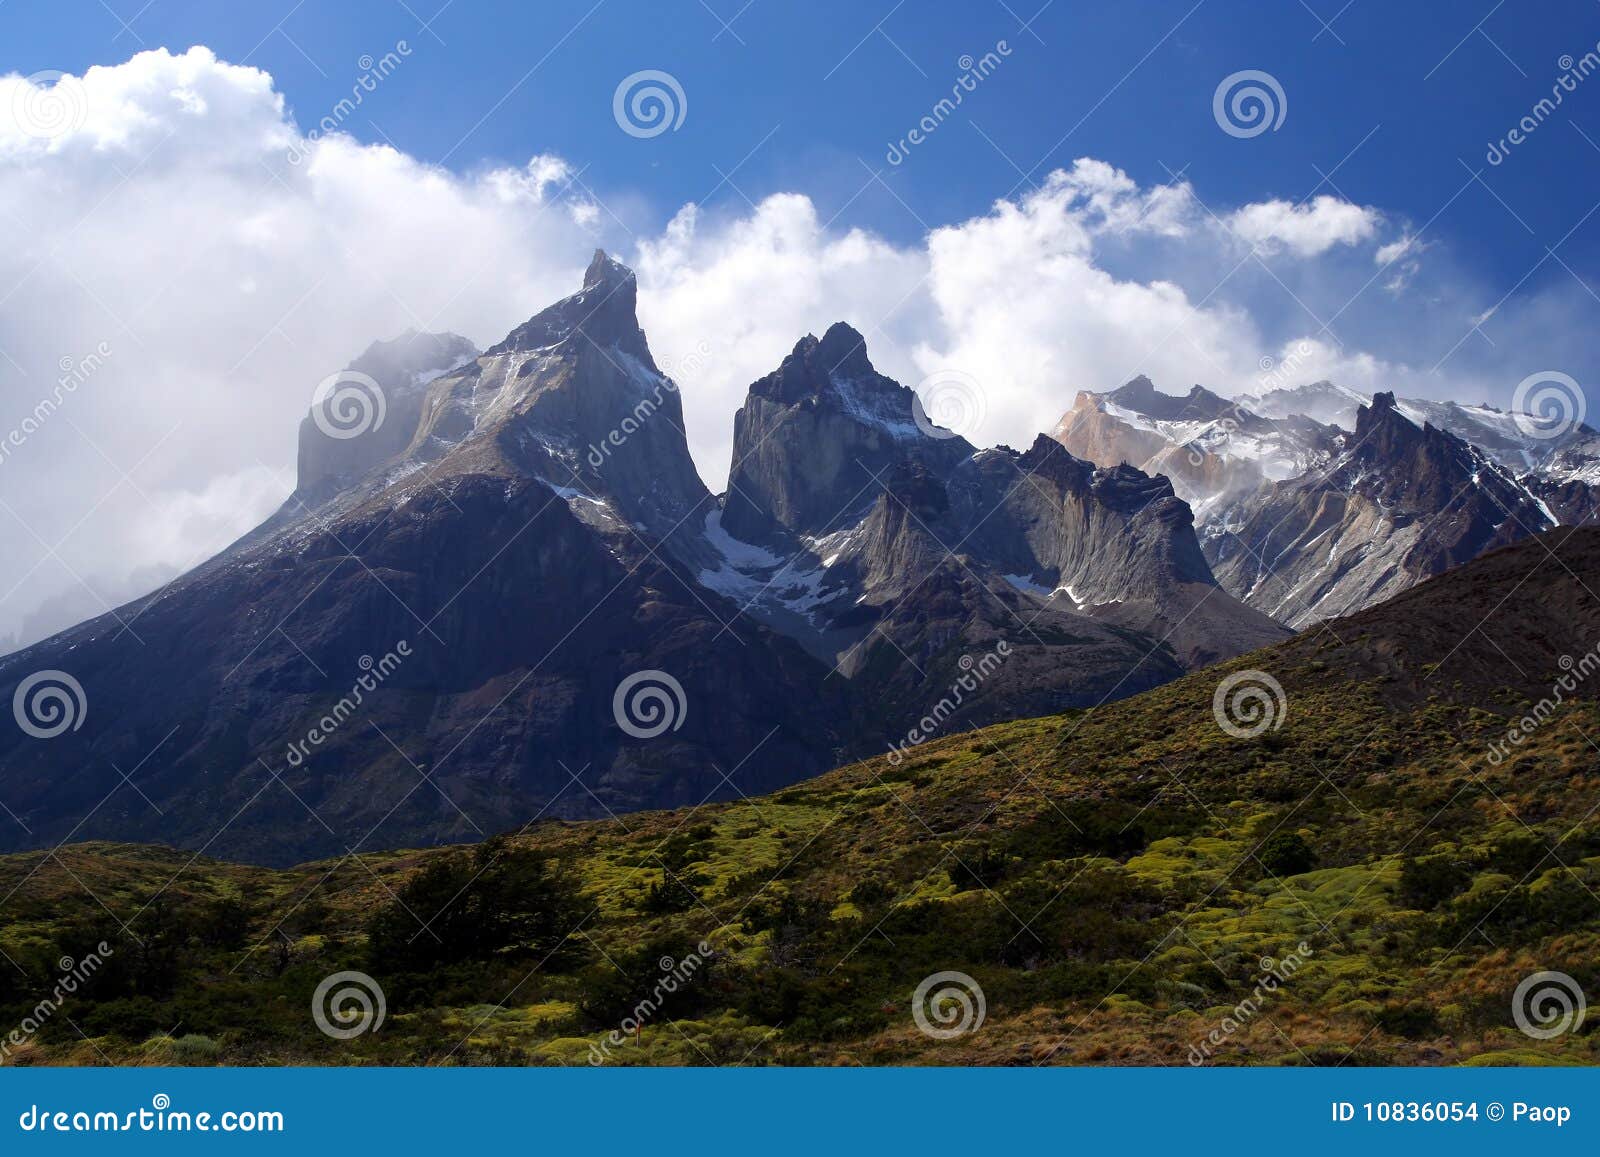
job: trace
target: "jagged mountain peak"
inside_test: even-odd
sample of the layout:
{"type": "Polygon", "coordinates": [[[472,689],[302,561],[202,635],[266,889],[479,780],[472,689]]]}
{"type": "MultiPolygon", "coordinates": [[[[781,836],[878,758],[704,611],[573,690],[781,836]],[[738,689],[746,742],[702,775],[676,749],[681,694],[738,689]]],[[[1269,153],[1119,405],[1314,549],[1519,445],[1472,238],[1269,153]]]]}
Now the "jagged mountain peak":
{"type": "Polygon", "coordinates": [[[1175,395],[1161,392],[1147,376],[1140,375],[1107,395],[1108,401],[1144,416],[1169,421],[1194,420],[1204,421],[1219,418],[1235,407],[1233,403],[1198,384],[1192,386],[1186,395],[1175,395]]]}
{"type": "Polygon", "coordinates": [[[911,459],[929,464],[940,477],[974,450],[963,438],[927,428],[916,412],[915,392],[875,370],[867,353],[865,337],[845,322],[836,322],[819,339],[808,333],[771,373],[753,383],[735,419],[734,449],[723,527],[749,542],[766,541],[777,530],[810,534],[826,533],[841,521],[855,518],[880,495],[889,469],[911,459]]]}
{"type": "Polygon", "coordinates": [[[832,378],[860,379],[878,376],[868,356],[865,337],[846,322],[839,321],[829,327],[817,347],[817,357],[832,378]]]}
{"type": "MultiPolygon", "coordinates": [[[[905,388],[877,373],[867,354],[865,337],[842,320],[830,326],[821,339],[809,333],[800,339],[775,371],[751,386],[751,392],[790,405],[809,397],[838,396],[842,390],[841,383],[856,383],[894,394],[905,388]]],[[[906,423],[911,422],[909,397],[910,391],[906,390],[906,423]]]]}
{"type": "Polygon", "coordinates": [[[1392,391],[1387,392],[1382,391],[1374,393],[1370,405],[1364,408],[1375,412],[1389,410],[1397,409],[1396,396],[1392,391]]]}
{"type": "Polygon", "coordinates": [[[1386,434],[1391,441],[1402,440],[1407,443],[1413,442],[1422,432],[1427,423],[1421,426],[1407,419],[1400,410],[1394,392],[1375,392],[1370,403],[1357,407],[1354,434],[1355,444],[1365,444],[1375,437],[1386,434]]]}
{"type": "Polygon", "coordinates": [[[584,275],[583,289],[590,290],[603,286],[621,285],[630,281],[636,281],[635,275],[632,269],[610,257],[604,249],[596,248],[584,275]]]}
{"type": "Polygon", "coordinates": [[[500,343],[485,352],[490,356],[547,349],[578,338],[603,349],[615,347],[642,361],[654,372],[656,368],[637,318],[637,280],[632,270],[597,249],[586,271],[581,290],[544,309],[514,330],[500,343]]]}
{"type": "Polygon", "coordinates": [[[1395,399],[1394,392],[1378,391],[1369,405],[1359,406],[1355,412],[1355,433],[1350,442],[1358,462],[1397,462],[1427,445],[1439,453],[1459,455],[1467,452],[1467,446],[1460,438],[1425,421],[1419,424],[1406,417],[1395,399]]]}

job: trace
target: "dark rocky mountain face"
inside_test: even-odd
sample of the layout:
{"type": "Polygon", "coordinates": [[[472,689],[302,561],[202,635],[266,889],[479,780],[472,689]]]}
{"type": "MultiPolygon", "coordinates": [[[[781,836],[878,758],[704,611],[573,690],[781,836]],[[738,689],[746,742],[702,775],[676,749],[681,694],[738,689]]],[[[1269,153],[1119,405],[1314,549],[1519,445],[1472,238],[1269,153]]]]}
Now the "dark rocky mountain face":
{"type": "MultiPolygon", "coordinates": [[[[261,530],[147,599],[97,619],[0,661],[0,689],[7,697],[35,671],[64,670],[84,689],[81,726],[45,741],[8,726],[0,736],[0,801],[14,813],[0,846],[17,848],[99,836],[151,840],[274,864],[377,847],[465,840],[547,817],[591,816],[767,790],[835,765],[848,738],[852,702],[826,665],[698,584],[663,544],[710,497],[692,470],[675,390],[657,371],[633,317],[633,275],[598,256],[581,292],[538,315],[495,348],[427,382],[420,403],[402,386],[382,425],[302,458],[309,472],[295,498],[261,530]],[[662,672],[675,681],[655,703],[669,722],[645,739],[622,728],[613,695],[638,672],[662,672]],[[415,423],[398,455],[389,426],[414,412],[415,423]],[[330,498],[323,487],[375,462],[330,498]]],[[[652,732],[651,677],[625,701],[652,732]]],[[[376,365],[370,376],[392,387],[395,375],[376,365]]]]}
{"type": "Polygon", "coordinates": [[[45,742],[8,730],[0,744],[4,801],[22,820],[6,836],[12,847],[102,836],[163,842],[270,863],[365,849],[471,839],[544,817],[589,816],[734,794],[721,771],[742,791],[768,790],[834,762],[844,710],[819,664],[793,644],[748,623],[728,632],[687,581],[628,535],[596,530],[540,481],[456,475],[227,559],[122,613],[131,630],[103,618],[17,656],[0,670],[5,689],[39,667],[67,669],[83,686],[88,705],[82,729],[45,742]],[[667,672],[683,689],[680,726],[651,741],[631,737],[613,717],[613,694],[624,679],[644,669],[667,672]]]}
{"type": "Polygon", "coordinates": [[[801,341],[740,410],[730,492],[719,502],[693,470],[676,386],[659,372],[636,320],[633,273],[598,253],[579,292],[544,310],[480,355],[460,337],[414,334],[372,347],[323,392],[303,428],[297,491],[265,525],[161,591],[0,661],[0,694],[48,710],[33,676],[67,674],[82,691],[71,726],[49,739],[8,727],[0,732],[0,801],[16,820],[0,830],[0,849],[98,837],[154,841],[266,863],[475,838],[543,818],[593,817],[771,790],[901,739],[933,710],[939,730],[1130,695],[1204,662],[1284,637],[1285,630],[1221,590],[1200,550],[1189,509],[1165,480],[1128,467],[1099,470],[1045,438],[1026,451],[980,450],[926,422],[909,391],[874,370],[860,335],[843,324],[801,341]]]}
{"type": "Polygon", "coordinates": [[[1232,403],[1199,385],[1193,385],[1186,396],[1178,396],[1161,393],[1147,376],[1140,375],[1110,393],[1108,397],[1114,404],[1150,417],[1166,421],[1212,421],[1225,417],[1232,408],[1232,403]]]}
{"type": "Polygon", "coordinates": [[[1278,640],[1284,629],[1219,589],[1196,540],[1191,513],[1166,480],[1128,467],[1100,471],[1043,436],[1024,454],[1004,447],[980,451],[921,416],[911,391],[875,371],[859,334],[842,324],[800,342],[778,370],[753,384],[738,417],[729,489],[716,533],[762,555],[752,567],[731,562],[713,577],[731,591],[746,580],[750,613],[802,640],[849,677],[879,719],[918,718],[930,686],[940,688],[962,657],[1006,639],[1011,660],[962,706],[961,720],[987,721],[1018,712],[1086,705],[1162,683],[1188,667],[1278,640]]]}
{"type": "Polygon", "coordinates": [[[974,451],[962,437],[930,437],[916,423],[913,392],[876,372],[868,358],[864,338],[847,324],[837,323],[820,340],[808,334],[771,374],[751,386],[744,406],[736,413],[734,461],[721,522],[730,534],[757,542],[776,532],[818,536],[854,520],[881,495],[883,473],[904,462],[920,462],[942,476],[974,451]]]}

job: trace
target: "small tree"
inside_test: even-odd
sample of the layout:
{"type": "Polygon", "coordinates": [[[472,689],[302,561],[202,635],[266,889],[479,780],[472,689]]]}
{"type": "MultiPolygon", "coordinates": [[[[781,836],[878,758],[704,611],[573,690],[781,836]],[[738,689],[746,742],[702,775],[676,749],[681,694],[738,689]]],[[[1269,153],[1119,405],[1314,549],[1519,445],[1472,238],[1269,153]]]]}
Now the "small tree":
{"type": "Polygon", "coordinates": [[[1266,840],[1258,852],[1257,857],[1264,869],[1270,874],[1280,877],[1293,876],[1312,870],[1317,864],[1317,855],[1303,837],[1293,832],[1278,832],[1266,840]]]}
{"type": "Polygon", "coordinates": [[[399,892],[396,901],[379,911],[369,925],[369,954],[375,968],[418,972],[443,964],[521,954],[548,955],[561,947],[580,922],[584,909],[575,878],[539,852],[514,848],[502,837],[483,843],[473,855],[454,854],[438,858],[411,879],[399,892]]]}

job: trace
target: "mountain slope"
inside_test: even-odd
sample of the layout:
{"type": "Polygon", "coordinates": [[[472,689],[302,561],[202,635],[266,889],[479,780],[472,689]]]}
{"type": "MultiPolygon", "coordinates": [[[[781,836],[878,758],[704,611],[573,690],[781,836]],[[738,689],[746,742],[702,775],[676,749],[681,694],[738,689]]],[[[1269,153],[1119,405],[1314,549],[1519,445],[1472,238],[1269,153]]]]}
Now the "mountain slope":
{"type": "Polygon", "coordinates": [[[657,371],[635,320],[633,274],[598,254],[580,292],[538,315],[500,345],[425,384],[413,433],[398,455],[345,449],[343,473],[328,455],[309,455],[300,491],[317,505],[286,510],[235,547],[153,595],[0,662],[0,687],[8,695],[36,670],[64,670],[82,685],[88,705],[80,728],[46,741],[9,728],[0,735],[0,796],[18,820],[0,834],[0,846],[22,847],[102,834],[151,839],[274,863],[383,844],[471,839],[542,814],[591,815],[777,787],[773,774],[804,775],[834,763],[850,710],[824,665],[698,585],[663,545],[709,496],[691,467],[676,393],[657,371]],[[612,693],[637,672],[664,672],[681,687],[660,735],[640,737],[622,729],[612,693]],[[589,456],[648,399],[661,420],[638,423],[625,456],[589,456]],[[325,478],[356,475],[331,497],[320,492],[325,478]]]}
{"type": "MultiPolygon", "coordinates": [[[[0,974],[0,1005],[21,1017],[51,980],[56,958],[126,922],[164,951],[159,971],[130,951],[74,1003],[73,1026],[50,1023],[25,1054],[31,1064],[208,1058],[256,1063],[737,1064],[1596,1064],[1593,1034],[1527,1035],[1517,1029],[1511,993],[1533,972],[1559,970],[1591,993],[1600,981],[1600,833],[1591,738],[1600,732],[1593,640],[1600,638],[1600,531],[1562,529],[1482,557],[1350,619],[1098,710],[999,725],[850,766],[768,798],[629,817],[629,825],[546,823],[487,854],[492,865],[520,849],[560,861],[576,890],[566,945],[536,952],[524,943],[423,967],[371,933],[438,918],[452,897],[429,892],[422,869],[471,873],[484,864],[447,851],[390,853],[272,873],[148,848],[96,845],[0,858],[1,946],[21,967],[0,974]],[[383,1029],[338,1042],[318,1032],[306,1008],[320,978],[350,967],[367,971],[388,996],[383,1029]],[[1267,724],[1240,736],[1219,726],[1215,692],[1226,675],[1266,688],[1268,674],[1283,688],[1267,724]],[[695,980],[642,1015],[635,1010],[663,973],[662,957],[698,963],[695,980]],[[975,1012],[945,1020],[914,1001],[937,973],[975,1012]],[[1564,674],[1574,687],[1555,705],[1534,706],[1564,674]],[[200,1042],[163,1036],[177,1018],[200,1042]],[[917,1025],[963,1029],[942,1040],[917,1025]]],[[[487,913],[519,917],[518,898],[483,893],[487,913]]]]}
{"type": "Polygon", "coordinates": [[[754,384],[739,417],[730,492],[718,500],[702,484],[689,455],[677,386],[659,371],[638,321],[635,275],[597,251],[578,292],[541,311],[482,354],[458,336],[414,334],[376,345],[321,387],[301,431],[297,490],[263,526],[156,593],[0,661],[0,692],[10,696],[40,672],[83,688],[80,726],[46,741],[19,729],[0,733],[0,800],[13,814],[0,849],[97,836],[148,839],[276,864],[385,844],[464,841],[541,816],[593,817],[769,789],[904,739],[985,654],[1000,656],[937,722],[950,729],[1125,696],[1286,633],[1220,591],[1199,551],[1187,510],[1163,481],[1128,471],[1097,472],[1054,446],[978,452],[916,413],[911,392],[873,369],[860,335],[843,324],[800,342],[774,373],[754,384]]]}

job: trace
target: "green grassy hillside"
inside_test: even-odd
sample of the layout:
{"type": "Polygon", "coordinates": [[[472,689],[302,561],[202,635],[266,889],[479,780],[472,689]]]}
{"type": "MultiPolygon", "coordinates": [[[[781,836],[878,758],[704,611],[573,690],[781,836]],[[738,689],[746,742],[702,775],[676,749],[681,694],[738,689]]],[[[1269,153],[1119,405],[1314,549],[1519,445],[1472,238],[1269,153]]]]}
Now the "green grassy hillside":
{"type": "Polygon", "coordinates": [[[544,823],[480,848],[376,853],[278,871],[221,863],[173,849],[87,844],[0,859],[0,1031],[23,1020],[55,983],[63,955],[79,962],[103,939],[112,955],[5,1063],[620,1064],[1328,1064],[1593,1063],[1600,1059],[1592,1026],[1538,1040],[1515,1027],[1512,992],[1530,973],[1557,969],[1600,994],[1600,677],[1565,700],[1498,762],[1488,754],[1566,667],[1600,641],[1599,531],[1491,555],[1384,606],[1119,704],[939,738],[906,755],[855,764],[774,796],[586,824],[544,823]],[[385,993],[383,1026],[342,1041],[320,1031],[310,1011],[317,983],[343,969],[369,973],[385,993]],[[1280,728],[1238,739],[1217,724],[1212,695],[1227,673],[1266,671],[1285,688],[1280,728]],[[964,972],[983,993],[982,1026],[946,1040],[919,1029],[912,994],[927,976],[964,972]]]}

